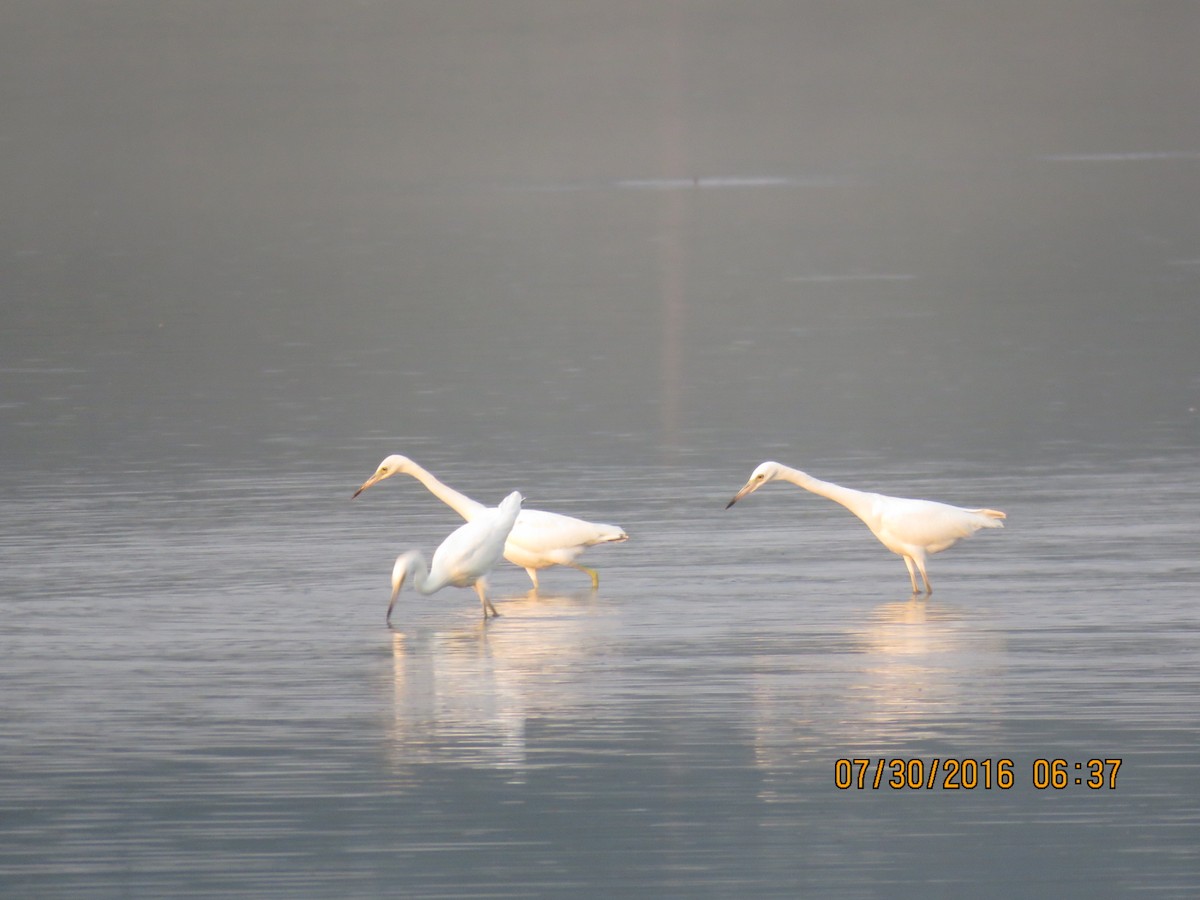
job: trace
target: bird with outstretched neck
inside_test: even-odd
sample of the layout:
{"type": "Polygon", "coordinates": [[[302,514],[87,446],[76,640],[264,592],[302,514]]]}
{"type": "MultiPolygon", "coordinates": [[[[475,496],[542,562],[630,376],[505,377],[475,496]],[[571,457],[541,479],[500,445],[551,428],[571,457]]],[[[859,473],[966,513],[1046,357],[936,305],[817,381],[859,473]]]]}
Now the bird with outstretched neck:
{"type": "Polygon", "coordinates": [[[928,500],[900,498],[857,490],[818,479],[805,472],[768,460],[757,467],[746,483],[728,503],[726,509],[770,481],[786,481],[844,506],[862,520],[883,545],[903,558],[908,570],[914,596],[920,592],[916,576],[918,570],[924,583],[926,595],[933,593],[927,572],[927,556],[946,549],[983,528],[1001,528],[1005,513],[994,509],[968,509],[928,500]]]}
{"type": "MultiPolygon", "coordinates": [[[[522,509],[504,546],[503,554],[506,559],[526,570],[536,591],[539,586],[537,570],[557,565],[576,569],[590,575],[593,590],[599,587],[599,575],[597,571],[576,562],[576,558],[586,549],[597,544],[622,542],[628,539],[626,532],[617,526],[594,523],[560,514],[532,509],[522,509]]],[[[381,481],[397,474],[406,474],[421,482],[430,492],[469,522],[488,508],[448,486],[409,458],[399,455],[390,455],[382,461],[374,474],[354,493],[354,497],[381,481]]]]}

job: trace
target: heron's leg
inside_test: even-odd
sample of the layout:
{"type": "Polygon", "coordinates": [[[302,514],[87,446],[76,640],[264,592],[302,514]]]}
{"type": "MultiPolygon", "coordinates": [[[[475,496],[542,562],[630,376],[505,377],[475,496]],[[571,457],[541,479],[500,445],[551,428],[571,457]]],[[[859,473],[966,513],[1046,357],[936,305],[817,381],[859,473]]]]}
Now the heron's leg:
{"type": "Polygon", "coordinates": [[[534,591],[539,590],[539,583],[536,569],[530,567],[526,567],[525,570],[529,576],[532,582],[534,591]]]}
{"type": "Polygon", "coordinates": [[[568,563],[569,566],[589,575],[592,583],[592,589],[597,591],[599,584],[599,575],[597,570],[575,563],[568,563]]]}
{"type": "Polygon", "coordinates": [[[932,595],[932,588],[928,577],[924,558],[918,556],[915,560],[917,567],[924,582],[926,595],[932,595]]]}
{"type": "Polygon", "coordinates": [[[491,616],[499,616],[498,612],[487,596],[487,586],[486,581],[482,578],[478,578],[473,586],[480,599],[483,611],[483,615],[485,619],[489,616],[489,611],[491,616]]]}
{"type": "Polygon", "coordinates": [[[920,591],[916,577],[916,573],[914,565],[914,560],[910,557],[906,555],[902,557],[906,565],[910,579],[913,596],[917,595],[920,591]]]}

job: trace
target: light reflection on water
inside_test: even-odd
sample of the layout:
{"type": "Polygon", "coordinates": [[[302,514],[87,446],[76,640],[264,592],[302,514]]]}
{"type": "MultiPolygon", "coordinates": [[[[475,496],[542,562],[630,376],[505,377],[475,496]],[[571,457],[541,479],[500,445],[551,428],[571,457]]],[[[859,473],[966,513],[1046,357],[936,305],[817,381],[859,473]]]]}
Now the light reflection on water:
{"type": "Polygon", "coordinates": [[[418,626],[409,632],[392,631],[395,696],[395,725],[392,750],[397,768],[433,761],[506,769],[517,779],[526,763],[525,722],[533,716],[550,715],[577,704],[563,695],[565,675],[578,666],[587,637],[577,609],[591,598],[590,591],[575,596],[532,595],[503,602],[503,618],[519,620],[491,623],[480,621],[451,631],[418,626]]]}
{"type": "Polygon", "coordinates": [[[13,197],[0,252],[7,263],[1,327],[4,524],[0,529],[0,894],[7,896],[688,896],[1193,896],[1200,879],[1200,621],[1198,617],[1194,30],[1186,3],[1143,16],[1018,2],[930,23],[895,4],[836,5],[600,4],[424,4],[297,4],[180,5],[153,17],[138,4],[96,4],[74,19],[57,4],[13,4],[5,49],[11,67],[0,174],[13,197]],[[383,625],[391,560],[409,546],[429,553],[459,521],[413,483],[350,502],[349,495],[387,452],[407,453],[472,496],[497,499],[518,488],[537,506],[623,526],[632,540],[588,554],[602,581],[594,595],[578,571],[546,572],[540,596],[511,565],[493,576],[501,618],[485,625],[469,590],[400,598],[394,631],[383,625]],[[723,510],[754,464],[772,457],[852,487],[1005,509],[1008,526],[933,558],[934,597],[910,600],[905,567],[842,509],[785,485],[723,510]],[[836,759],[1014,759],[1012,791],[836,790],[836,759]],[[1033,790],[1033,759],[1121,757],[1117,790],[1033,790]]]}
{"type": "MultiPolygon", "coordinates": [[[[763,492],[738,520],[720,508],[729,472],[699,468],[687,477],[700,500],[669,501],[679,487],[663,471],[646,477],[643,495],[623,498],[629,544],[593,550],[602,590],[571,590],[577,572],[550,571],[543,596],[524,593],[524,573],[507,566],[494,575],[500,618],[485,625],[469,590],[403,598],[394,631],[383,626],[387,567],[398,534],[440,534],[447,516],[424,496],[377,508],[328,501],[329,475],[220,479],[182,498],[151,479],[134,495],[124,483],[73,482],[22,493],[9,506],[18,529],[5,536],[11,625],[2,641],[7,719],[0,729],[7,803],[0,877],[33,892],[52,882],[65,893],[225,889],[261,895],[365,889],[386,874],[429,896],[505,883],[495,896],[598,883],[594,864],[627,865],[615,884],[631,891],[672,885],[686,892],[735,883],[770,893],[783,884],[829,891],[918,877],[904,850],[923,833],[1009,848],[982,859],[996,879],[1012,878],[1009,828],[1028,827],[1039,838],[1017,853],[1053,859],[1080,849],[1066,822],[1090,831],[1095,883],[1146,884],[1145,856],[1167,888],[1195,869],[1196,856],[1177,842],[1198,821],[1187,795],[1197,736],[1195,570],[1184,523],[1169,524],[1176,499],[1194,495],[1185,467],[1109,491],[1105,470],[1056,478],[989,479],[987,495],[1006,498],[1011,527],[938,556],[939,590],[930,600],[906,598],[904,568],[840,510],[797,491],[763,492]],[[836,792],[831,783],[837,757],[1014,757],[1019,785],[1005,795],[916,796],[836,792]],[[1124,757],[1120,788],[1108,796],[1065,793],[1052,800],[1028,786],[1030,760],[1044,755],[1124,757]],[[1109,521],[1157,543],[1156,581],[1144,585],[1145,560],[1115,558],[1104,533],[1109,521]],[[851,874],[827,863],[836,846],[875,846],[894,846],[851,874]],[[41,542],[39,509],[59,509],[55,544],[41,542]],[[1153,797],[1155,817],[1130,824],[1126,804],[1153,797]],[[1111,853],[1117,823],[1132,856],[1111,853]],[[1068,520],[1102,537],[1080,542],[1068,520]],[[1159,510],[1138,526],[1134,508],[1159,510]]],[[[620,471],[587,472],[602,494],[620,471]]]]}

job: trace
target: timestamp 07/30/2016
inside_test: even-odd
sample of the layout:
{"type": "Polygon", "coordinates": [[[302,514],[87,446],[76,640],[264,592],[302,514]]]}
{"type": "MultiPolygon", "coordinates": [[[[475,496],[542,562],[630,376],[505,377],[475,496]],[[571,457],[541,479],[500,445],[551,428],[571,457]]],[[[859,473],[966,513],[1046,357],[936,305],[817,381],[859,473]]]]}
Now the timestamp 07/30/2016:
{"type": "MultiPolygon", "coordinates": [[[[1017,767],[1011,758],[892,758],[840,758],[834,764],[834,786],[840,790],[890,789],[901,790],[1009,790],[1018,783],[1017,767]]],[[[1039,758],[1033,760],[1029,768],[1031,786],[1039,790],[1061,790],[1072,787],[1115,790],[1118,771],[1123,761],[1119,758],[1093,758],[1077,761],[1060,758],[1039,758]]]]}

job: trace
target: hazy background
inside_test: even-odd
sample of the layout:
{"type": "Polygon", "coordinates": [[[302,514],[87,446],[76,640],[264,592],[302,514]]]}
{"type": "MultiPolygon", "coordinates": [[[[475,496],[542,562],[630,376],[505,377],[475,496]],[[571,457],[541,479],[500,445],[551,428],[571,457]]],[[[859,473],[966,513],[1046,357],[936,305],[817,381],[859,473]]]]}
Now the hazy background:
{"type": "Polygon", "coordinates": [[[1194,896],[1200,880],[1200,566],[1200,352],[1200,7],[1191,2],[872,2],[8,0],[0,6],[0,481],[5,513],[0,532],[0,893],[17,896],[834,897],[1194,896]],[[433,549],[459,520],[405,477],[349,495],[392,452],[407,453],[471,496],[493,503],[515,487],[539,507],[622,525],[632,540],[591,552],[601,590],[570,569],[544,572],[541,595],[509,564],[492,576],[500,618],[484,626],[470,591],[402,595],[391,631],[383,623],[390,563],[403,548],[433,549]],[[1007,524],[932,560],[933,599],[911,601],[904,566],[840,508],[782,484],[722,509],[756,464],[769,456],[854,487],[1006,510],[1007,524]],[[837,758],[1013,758],[1013,790],[837,791],[837,758]],[[1116,788],[1037,790],[1033,759],[1123,759],[1116,788]]]}
{"type": "Polygon", "coordinates": [[[1019,457],[1057,442],[1196,445],[1198,388],[1200,115],[1200,18],[1193,4],[570,2],[8,2],[0,42],[4,79],[0,172],[4,185],[4,453],[12,465],[153,465],[164,456],[258,462],[267,454],[368,465],[406,439],[467,443],[465,457],[516,458],[539,446],[628,463],[669,451],[738,446],[741,468],[772,446],[803,460],[865,450],[918,460],[934,450],[1019,457]]]}

